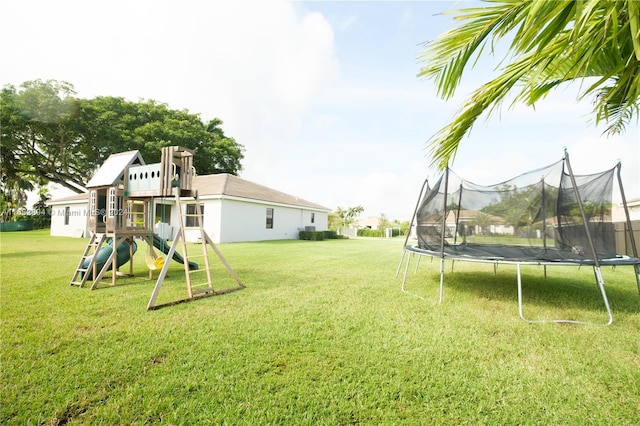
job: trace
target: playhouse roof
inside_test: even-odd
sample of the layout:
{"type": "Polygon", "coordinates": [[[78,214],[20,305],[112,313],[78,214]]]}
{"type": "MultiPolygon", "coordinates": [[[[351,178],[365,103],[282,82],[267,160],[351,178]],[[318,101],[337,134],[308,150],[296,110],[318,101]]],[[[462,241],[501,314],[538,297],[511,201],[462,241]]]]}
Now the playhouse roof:
{"type": "Polygon", "coordinates": [[[137,150],[111,154],[86,185],[86,188],[106,186],[111,186],[117,183],[123,178],[123,174],[126,167],[135,164],[144,165],[145,163],[139,151],[137,150]]]}
{"type": "Polygon", "coordinates": [[[193,186],[198,192],[201,197],[206,196],[225,196],[243,198],[281,204],[284,204],[321,210],[331,211],[331,209],[315,203],[251,182],[230,174],[222,174],[196,176],[193,186]]]}

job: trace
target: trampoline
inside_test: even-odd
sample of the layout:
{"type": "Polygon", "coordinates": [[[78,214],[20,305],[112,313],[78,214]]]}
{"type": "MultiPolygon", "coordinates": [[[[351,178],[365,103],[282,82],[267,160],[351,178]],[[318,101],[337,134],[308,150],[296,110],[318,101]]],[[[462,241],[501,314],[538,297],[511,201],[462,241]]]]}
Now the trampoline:
{"type": "Polygon", "coordinates": [[[417,256],[416,271],[423,256],[440,259],[439,304],[443,301],[445,260],[488,263],[493,264],[495,273],[499,264],[516,265],[519,315],[526,322],[553,322],[586,323],[571,319],[527,319],[523,312],[523,299],[521,265],[543,265],[546,279],[548,266],[585,266],[593,268],[596,284],[600,292],[608,317],[607,326],[614,322],[601,271],[602,266],[633,266],[637,287],[640,295],[640,263],[620,175],[621,164],[603,172],[586,175],[573,175],[566,150],[563,158],[554,164],[525,173],[507,181],[488,186],[477,185],[461,178],[447,167],[432,188],[426,180],[420,192],[410,227],[414,229],[418,244],[409,245],[409,234],[406,238],[396,276],[400,274],[403,265],[402,291],[409,293],[405,286],[412,258],[417,256]],[[613,221],[613,188],[616,175],[625,218],[619,230],[613,221]],[[622,240],[626,247],[619,247],[622,240]]]}

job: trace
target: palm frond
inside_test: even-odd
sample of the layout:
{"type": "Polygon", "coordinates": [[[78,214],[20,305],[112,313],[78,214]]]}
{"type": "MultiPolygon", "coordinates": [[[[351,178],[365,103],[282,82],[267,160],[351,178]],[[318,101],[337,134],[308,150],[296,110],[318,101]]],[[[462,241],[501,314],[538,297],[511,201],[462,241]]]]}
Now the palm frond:
{"type": "Polygon", "coordinates": [[[640,86],[640,2],[629,0],[614,1],[582,0],[547,1],[543,0],[504,0],[491,2],[489,7],[457,10],[455,20],[463,23],[427,45],[419,59],[425,64],[418,75],[435,80],[438,95],[445,99],[452,97],[466,69],[474,64],[490,42],[494,43],[506,37],[513,36],[509,51],[514,58],[511,63],[501,69],[501,74],[475,91],[465,103],[453,121],[439,130],[428,141],[433,165],[443,168],[453,160],[461,140],[471,129],[478,118],[484,114],[489,116],[498,109],[509,93],[514,92],[513,105],[519,103],[533,105],[563,83],[595,77],[596,81],[579,95],[578,101],[590,96],[595,96],[594,109],[596,123],[607,122],[607,132],[621,132],[639,111],[640,86]]]}

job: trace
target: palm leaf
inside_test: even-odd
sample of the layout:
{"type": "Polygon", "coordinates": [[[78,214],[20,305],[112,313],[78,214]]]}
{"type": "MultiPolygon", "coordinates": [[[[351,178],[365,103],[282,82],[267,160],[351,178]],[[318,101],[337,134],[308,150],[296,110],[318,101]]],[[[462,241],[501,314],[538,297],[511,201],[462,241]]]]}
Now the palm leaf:
{"type": "Polygon", "coordinates": [[[488,7],[464,9],[454,12],[455,20],[462,23],[426,45],[419,59],[425,64],[418,75],[435,80],[438,95],[446,100],[454,95],[464,72],[474,64],[490,43],[492,54],[495,43],[512,36],[509,52],[514,57],[511,63],[501,68],[501,74],[472,93],[452,122],[446,125],[428,140],[433,165],[444,168],[454,159],[461,140],[469,132],[478,118],[485,113],[488,117],[498,109],[509,94],[513,94],[512,106],[518,103],[533,105],[563,83],[587,79],[595,81],[579,94],[578,101],[593,96],[595,121],[607,123],[606,133],[619,133],[638,114],[640,94],[640,3],[633,0],[606,2],[598,0],[555,1],[535,0],[507,0],[503,1],[490,1],[488,7]]]}

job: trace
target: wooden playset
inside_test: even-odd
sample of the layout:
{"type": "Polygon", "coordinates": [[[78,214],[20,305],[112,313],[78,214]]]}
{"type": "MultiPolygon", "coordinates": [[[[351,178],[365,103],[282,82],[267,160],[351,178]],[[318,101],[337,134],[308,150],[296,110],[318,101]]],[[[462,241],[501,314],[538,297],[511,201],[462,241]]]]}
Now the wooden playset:
{"type": "Polygon", "coordinates": [[[149,269],[149,279],[153,279],[153,270],[160,270],[155,286],[147,307],[149,310],[201,298],[239,290],[246,287],[203,228],[202,210],[197,191],[191,187],[196,173],[193,164],[193,151],[177,146],[162,147],[160,163],[146,164],[137,150],[111,155],[87,184],[88,194],[88,230],[92,235],[69,284],[84,287],[88,281],[92,281],[91,290],[96,289],[106,277],[106,273],[111,270],[111,285],[115,285],[119,276],[133,276],[133,257],[137,250],[137,241],[145,240],[150,250],[145,262],[149,269]],[[164,199],[173,197],[179,217],[179,227],[170,245],[154,232],[153,201],[159,197],[164,199]],[[156,302],[172,259],[184,264],[188,297],[161,304],[156,302]],[[212,272],[208,252],[209,246],[238,285],[220,290],[214,290],[212,272]],[[187,244],[185,237],[185,218],[195,223],[200,233],[198,254],[188,253],[188,248],[193,249],[194,244],[187,244]],[[188,214],[180,202],[186,198],[196,207],[188,214]],[[129,262],[129,271],[126,275],[118,269],[129,262]],[[154,247],[166,253],[166,261],[154,251],[154,247]],[[197,275],[205,277],[198,281],[193,278],[197,275]],[[200,264],[192,260],[198,259],[200,264]]]}

